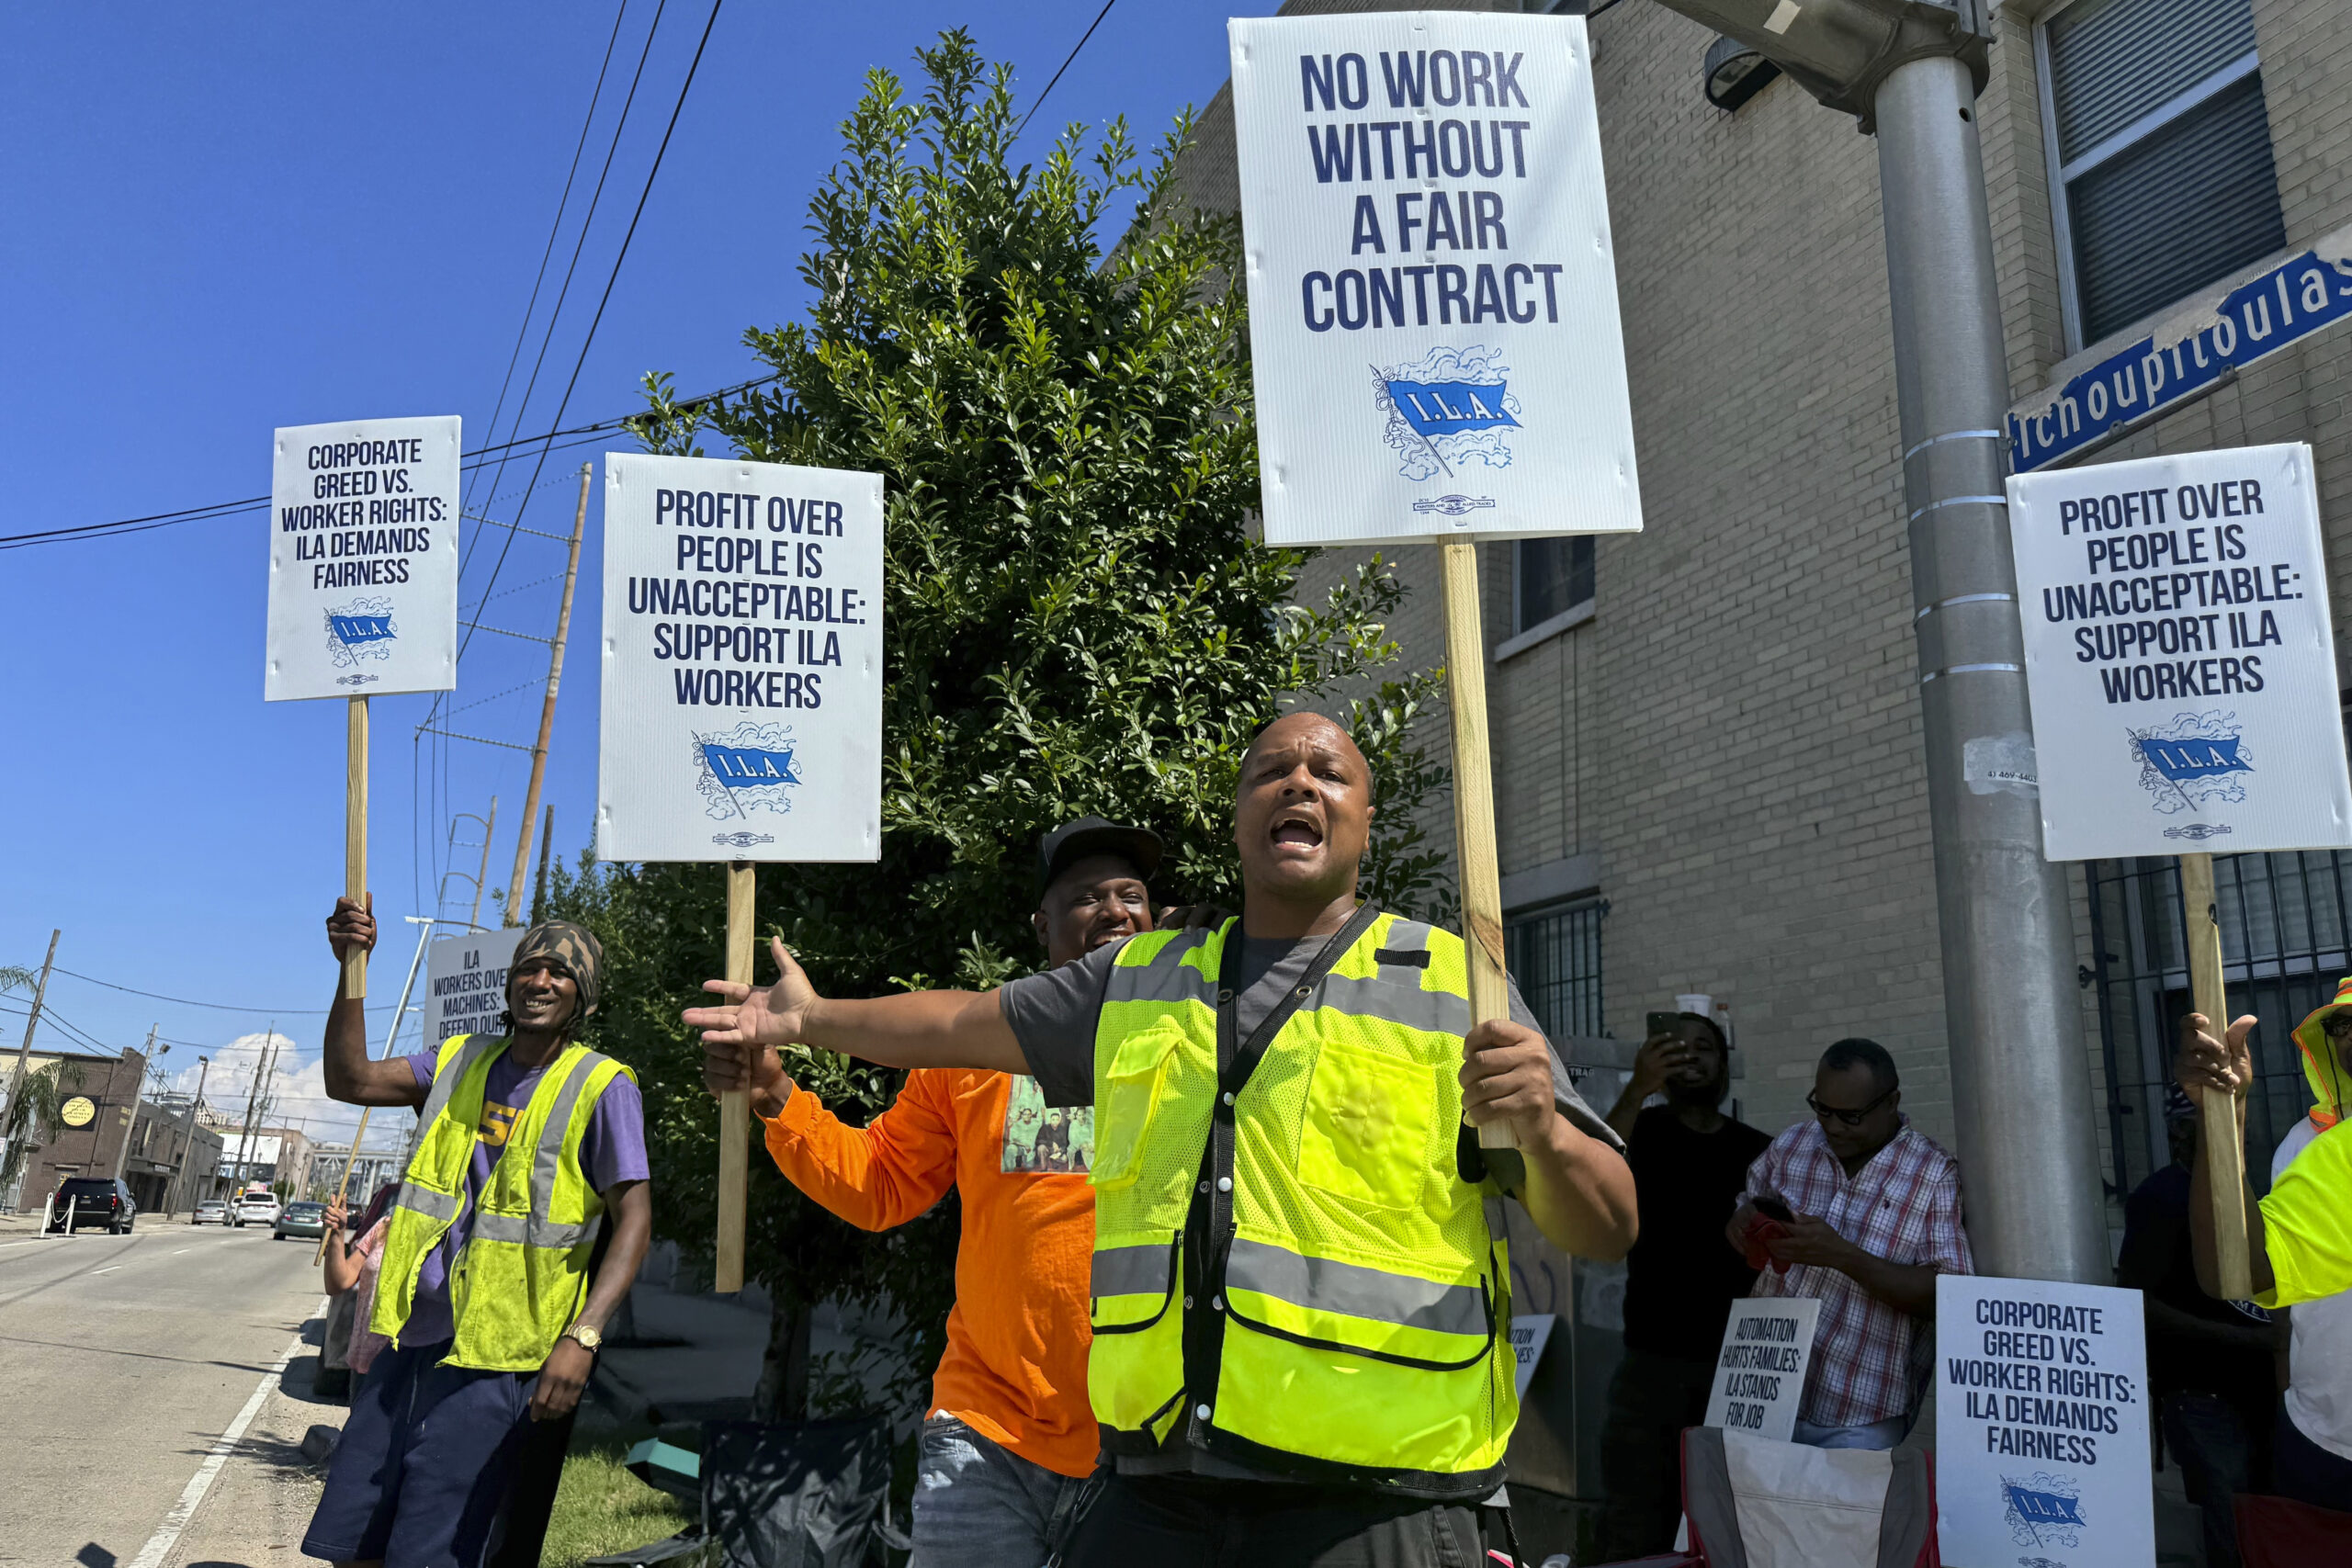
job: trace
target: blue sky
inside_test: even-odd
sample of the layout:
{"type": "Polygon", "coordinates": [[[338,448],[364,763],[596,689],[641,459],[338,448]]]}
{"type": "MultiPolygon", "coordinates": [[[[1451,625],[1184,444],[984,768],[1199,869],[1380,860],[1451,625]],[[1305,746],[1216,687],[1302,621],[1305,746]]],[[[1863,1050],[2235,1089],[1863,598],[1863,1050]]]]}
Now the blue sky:
{"type": "MultiPolygon", "coordinates": [[[[391,9],[268,6],[18,10],[0,74],[0,535],[141,516],[266,492],[275,426],[458,412],[469,448],[483,446],[617,6],[413,4],[391,9]]],[[[271,1019],[285,1040],[284,1116],[346,1126],[317,1094],[317,1035],[334,978],[320,924],[342,882],[343,705],[261,702],[266,539],[260,512],[98,540],[0,551],[0,962],[36,966],[53,926],[64,938],[51,990],[40,1043],[137,1044],[159,1022],[172,1074],[192,1083],[197,1055],[220,1051],[208,1098],[238,1100],[271,1019]],[[95,981],[256,1010],[230,1011],[139,998],[95,981]]],[[[1095,17],[1098,0],[896,0],[889,6],[822,6],[735,0],[724,9],[564,422],[569,426],[633,411],[641,372],[669,369],[682,390],[713,389],[762,373],[739,334],[797,314],[806,208],[869,67],[910,71],[914,49],[957,24],[1036,92],[1095,17]]],[[[400,915],[430,911],[450,814],[500,808],[490,882],[506,883],[527,774],[524,754],[458,743],[432,760],[412,740],[428,698],[376,699],[370,879],[388,933],[371,988],[378,1041],[410,953],[400,915]]],[[[1272,12],[1273,1],[1119,0],[1032,126],[1024,146],[1041,150],[1060,124],[1125,115],[1147,144],[1184,103],[1204,104],[1225,77],[1225,17],[1272,12]]],[[[522,434],[547,430],[708,12],[705,0],[669,0],[522,434]]],[[[594,502],[547,789],[560,856],[584,847],[594,798],[598,509],[594,502]]],[[[528,743],[546,654],[535,644],[478,634],[461,667],[453,728],[528,743]]],[[[657,3],[631,0],[524,363],[527,369],[657,3]]],[[[602,443],[555,453],[527,498],[528,461],[472,491],[475,509],[556,534],[568,530],[580,466],[602,443]]],[[[545,634],[553,623],[562,547],[523,537],[503,567],[484,623],[545,634]]],[[[26,992],[0,995],[0,1045],[21,1038],[26,992]]],[[[486,551],[460,581],[469,611],[488,581],[486,551]]]]}

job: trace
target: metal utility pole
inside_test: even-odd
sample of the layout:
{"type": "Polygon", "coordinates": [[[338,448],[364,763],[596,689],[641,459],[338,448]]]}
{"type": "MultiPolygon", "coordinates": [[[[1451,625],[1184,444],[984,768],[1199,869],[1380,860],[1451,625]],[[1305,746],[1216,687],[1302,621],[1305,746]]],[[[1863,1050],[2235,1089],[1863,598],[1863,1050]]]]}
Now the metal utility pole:
{"type": "Polygon", "coordinates": [[[141,1075],[134,1079],[130,1120],[124,1130],[113,1174],[116,1179],[120,1179],[126,1167],[128,1151],[136,1134],[144,1079],[150,1076],[156,1076],[154,1066],[154,1039],[161,1025],[153,1023],[143,1052],[141,1075]]]}
{"type": "MultiPolygon", "coordinates": [[[[5,1105],[11,1111],[17,1104],[28,1071],[29,1049],[44,1001],[46,986],[52,965],[62,929],[53,929],[12,1072],[5,1105]]],[[[5,1168],[15,1156],[17,1139],[12,1135],[0,1147],[0,1168],[5,1168]]],[[[12,1187],[8,1192],[0,1194],[0,1199],[7,1209],[13,1209],[17,1187],[12,1187]]]]}
{"type": "Polygon", "coordinates": [[[187,1168],[192,1151],[195,1127],[203,1103],[204,1088],[209,1072],[209,1057],[199,1056],[199,1085],[188,1107],[185,1122],[182,1146],[171,1183],[167,1189],[164,1213],[167,1215],[174,1212],[184,1188],[187,1168]]]}
{"type": "Polygon", "coordinates": [[[582,465],[579,497],[569,550],[537,742],[534,749],[521,829],[507,897],[504,924],[510,927],[520,924],[523,880],[527,867],[532,832],[537,814],[563,663],[594,469],[593,464],[582,465]]]}
{"type": "Polygon", "coordinates": [[[2075,951],[2066,874],[2043,857],[2036,795],[1991,782],[1994,765],[2030,764],[2032,739],[2004,486],[2008,388],[1974,104],[1989,69],[1986,0],[1660,0],[1772,61],[1826,106],[1853,113],[1878,139],[1951,1068],[1970,1232],[1980,1270],[1999,1276],[2104,1282],[2109,1278],[2086,1055],[2074,976],[2075,951]]]}

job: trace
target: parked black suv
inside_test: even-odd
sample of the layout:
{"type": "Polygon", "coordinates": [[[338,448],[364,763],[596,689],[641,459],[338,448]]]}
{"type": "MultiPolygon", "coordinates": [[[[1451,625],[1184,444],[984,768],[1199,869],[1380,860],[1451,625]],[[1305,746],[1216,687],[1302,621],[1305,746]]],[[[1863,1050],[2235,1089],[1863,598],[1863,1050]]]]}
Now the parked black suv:
{"type": "Polygon", "coordinates": [[[65,1232],[70,1224],[74,1230],[92,1224],[104,1224],[110,1234],[129,1234],[132,1229],[137,1206],[126,1183],[114,1178],[74,1177],[64,1179],[55,1196],[50,1226],[51,1233],[65,1232]]]}

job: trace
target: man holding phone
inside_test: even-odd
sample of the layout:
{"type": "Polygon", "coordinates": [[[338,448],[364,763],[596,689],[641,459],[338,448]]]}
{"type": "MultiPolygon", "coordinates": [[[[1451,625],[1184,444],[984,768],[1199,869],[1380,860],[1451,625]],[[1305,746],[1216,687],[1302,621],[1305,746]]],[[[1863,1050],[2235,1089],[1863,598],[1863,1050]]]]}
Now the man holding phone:
{"type": "Polygon", "coordinates": [[[1679,1511],[1679,1435],[1704,1419],[1716,1354],[1732,1303],[1750,1291],[1757,1273],[1742,1258],[1726,1254],[1716,1239],[1738,1201],[1750,1165],[1770,1145],[1769,1135],[1722,1112],[1729,1080],[1727,1042],[1713,1021],[1699,1013],[1651,1012],[1629,1082],[1606,1119],[1626,1142],[1643,1226],[1628,1258],[1623,1358],[1612,1381],[1600,1461],[1606,1499],[1600,1528],[1603,1560],[1639,1558],[1669,1550],[1679,1511]]]}
{"type": "Polygon", "coordinates": [[[1939,1273],[1973,1274],[1973,1259],[1962,1227],[1958,1162],[1901,1114],[1899,1080],[1892,1056],[1877,1042],[1850,1037],[1834,1043],[1823,1055],[1807,1104],[1815,1115],[1782,1132],[1750,1168],[1746,1191],[1724,1233],[1733,1251],[1766,1267],[1752,1294],[1760,1297],[1819,1298],[1822,1302],[1804,1402],[1792,1436],[1797,1442],[1826,1448],[1892,1450],[1908,1434],[1924,1386],[1933,1343],[1920,1331],[1933,1312],[1939,1273]]]}

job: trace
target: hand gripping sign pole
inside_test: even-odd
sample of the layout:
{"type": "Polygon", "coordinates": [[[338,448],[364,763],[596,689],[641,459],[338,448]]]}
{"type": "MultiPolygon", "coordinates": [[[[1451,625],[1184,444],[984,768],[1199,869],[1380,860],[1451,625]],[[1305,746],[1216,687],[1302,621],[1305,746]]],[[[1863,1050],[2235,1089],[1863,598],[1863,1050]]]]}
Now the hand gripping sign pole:
{"type": "MultiPolygon", "coordinates": [[[[405,919],[420,927],[417,946],[388,1031],[384,1055],[390,1057],[408,1008],[409,999],[435,923],[434,918],[411,916],[405,919]]],[[[334,1204],[342,1205],[347,1198],[353,1168],[364,1140],[372,1107],[364,1107],[351,1142],[335,1195],[334,1204]]],[[[313,1266],[322,1260],[328,1234],[323,1226],[318,1247],[314,1251],[313,1266]]]]}
{"type": "Polygon", "coordinates": [[[1442,555],[1457,848],[1474,1022],[1509,1016],[1476,545],[1571,534],[1639,531],[1640,509],[1589,53],[1582,17],[1392,12],[1230,22],[1234,105],[1251,314],[1264,534],[1268,545],[1318,546],[1438,543],[1442,555]],[[1466,105],[1501,116],[1465,130],[1466,105]]]}
{"type": "MultiPolygon", "coordinates": [[[[281,428],[274,434],[265,701],[346,698],[345,897],[366,903],[369,700],[373,694],[447,691],[455,687],[460,421],[455,415],[281,428]]],[[[355,951],[343,963],[343,996],[355,1000],[366,997],[366,953],[355,951]]]]}
{"type": "MultiPolygon", "coordinates": [[[[2007,497],[2033,726],[2030,748],[1970,746],[1970,788],[2033,790],[2039,800],[2044,853],[2051,862],[2178,855],[2193,1006],[2219,1036],[2229,1027],[2215,871],[2208,843],[2235,853],[2352,847],[2352,790],[2338,720],[2336,670],[2312,452],[2306,445],[2286,444],[2109,463],[2008,478],[2007,497]]],[[[2252,1294],[2240,1124],[2230,1096],[2214,1093],[2201,1106],[2221,1288],[2230,1300],[2252,1294]]]]}
{"type": "MultiPolygon", "coordinates": [[[[597,854],[603,861],[721,862],[727,864],[726,977],[747,986],[754,975],[756,863],[874,862],[879,855],[883,491],[879,475],[739,461],[619,453],[607,456],[597,854]]],[[[727,1294],[742,1287],[750,1138],[748,1094],[731,1093],[721,1100],[714,1289],[727,1294]]]]}
{"type": "MultiPolygon", "coordinates": [[[[2231,1095],[2207,1089],[2200,1092],[2201,1135],[2208,1140],[2206,1162],[2211,1199],[2219,1282],[2225,1299],[2243,1301],[2253,1295],[2249,1235],[2245,1202],[2243,1134],[2231,1095]]],[[[2211,855],[2197,852],[2178,856],[2194,1010],[2203,1014],[2217,1037],[2228,1029],[2222,942],[2211,855]]]]}

